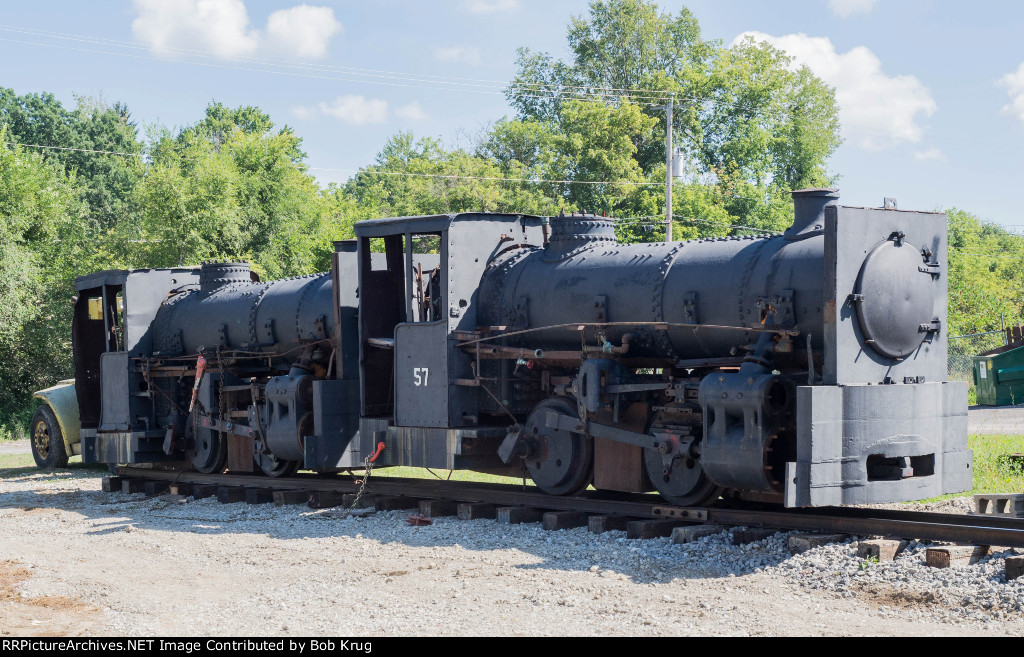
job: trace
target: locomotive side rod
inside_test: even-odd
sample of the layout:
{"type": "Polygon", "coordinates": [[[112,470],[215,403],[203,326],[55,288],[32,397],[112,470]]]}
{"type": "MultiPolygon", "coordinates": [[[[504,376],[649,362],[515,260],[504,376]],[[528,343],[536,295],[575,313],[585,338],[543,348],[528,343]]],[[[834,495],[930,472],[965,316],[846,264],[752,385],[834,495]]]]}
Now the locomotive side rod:
{"type": "MultiPolygon", "coordinates": [[[[506,485],[374,477],[367,485],[367,493],[371,494],[485,503],[643,518],[679,520],[685,522],[764,527],[785,530],[817,531],[847,534],[1024,548],[1024,519],[970,515],[960,516],[914,511],[830,508],[767,511],[723,508],[692,508],[653,503],[639,498],[659,499],[651,495],[636,494],[625,500],[606,500],[594,494],[577,497],[554,497],[513,485],[506,485]]],[[[354,492],[359,488],[354,482],[303,476],[277,479],[259,476],[231,475],[205,475],[193,472],[162,471],[128,467],[118,469],[121,475],[127,477],[172,482],[294,490],[354,492]]]]}

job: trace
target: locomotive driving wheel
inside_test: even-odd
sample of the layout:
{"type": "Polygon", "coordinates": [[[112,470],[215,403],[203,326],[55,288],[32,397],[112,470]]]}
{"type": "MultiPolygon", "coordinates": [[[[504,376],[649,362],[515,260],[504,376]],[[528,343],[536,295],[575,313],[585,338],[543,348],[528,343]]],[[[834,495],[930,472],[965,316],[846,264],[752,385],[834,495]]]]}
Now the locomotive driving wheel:
{"type": "Polygon", "coordinates": [[[255,462],[263,473],[271,478],[288,477],[293,475],[298,471],[300,464],[296,461],[290,461],[279,459],[272,454],[266,454],[260,453],[255,456],[255,462]]]}
{"type": "Polygon", "coordinates": [[[679,412],[661,412],[656,415],[649,433],[680,435],[683,448],[671,459],[657,449],[644,449],[645,468],[651,482],[660,495],[668,501],[679,506],[702,506],[715,500],[725,491],[709,479],[701,466],[699,452],[702,427],[694,412],[686,410],[679,412]]]}
{"type": "Polygon", "coordinates": [[[530,452],[525,458],[526,469],[537,486],[546,493],[554,495],[573,495],[584,491],[593,479],[593,440],[586,435],[548,427],[546,421],[548,412],[552,411],[578,419],[575,405],[564,399],[553,398],[540,402],[530,414],[524,429],[524,437],[530,447],[530,452]]]}
{"type": "Polygon", "coordinates": [[[203,427],[199,426],[198,409],[189,417],[186,433],[190,444],[189,454],[193,467],[199,472],[204,474],[219,473],[223,471],[226,465],[227,453],[226,441],[222,433],[203,427]]]}

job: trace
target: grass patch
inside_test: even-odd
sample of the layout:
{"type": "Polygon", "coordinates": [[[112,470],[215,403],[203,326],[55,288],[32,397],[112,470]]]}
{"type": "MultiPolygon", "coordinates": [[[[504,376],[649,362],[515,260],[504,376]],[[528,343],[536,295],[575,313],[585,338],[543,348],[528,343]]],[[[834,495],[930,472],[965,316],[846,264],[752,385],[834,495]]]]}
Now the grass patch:
{"type": "Polygon", "coordinates": [[[35,467],[34,458],[29,454],[0,454],[0,470],[15,469],[19,469],[29,467],[35,467]]]}
{"type": "Polygon", "coordinates": [[[1020,464],[1009,459],[1009,454],[1024,453],[1024,436],[980,435],[968,437],[968,446],[973,452],[974,489],[971,494],[990,493],[1024,493],[1024,470],[1020,464]]]}
{"type": "Polygon", "coordinates": [[[968,439],[968,447],[973,453],[973,489],[962,493],[949,494],[924,500],[921,502],[934,502],[959,497],[983,494],[1024,493],[1024,469],[1017,463],[1008,458],[1011,454],[1024,453],[1024,436],[988,435],[970,435],[968,439]]]}
{"type": "MultiPolygon", "coordinates": [[[[29,454],[0,454],[0,479],[24,476],[42,472],[35,464],[33,457],[29,454]]],[[[82,464],[80,456],[74,456],[66,468],[53,471],[57,473],[67,471],[93,471],[98,475],[105,475],[109,472],[106,464],[82,464]]]]}
{"type": "MultiPolygon", "coordinates": [[[[430,470],[412,467],[383,467],[374,469],[371,476],[405,478],[449,480],[455,482],[475,482],[495,484],[505,484],[522,485],[523,477],[511,477],[488,474],[466,470],[440,470],[436,469],[430,470]]],[[[534,486],[532,481],[527,475],[526,480],[527,485],[534,486]]]]}

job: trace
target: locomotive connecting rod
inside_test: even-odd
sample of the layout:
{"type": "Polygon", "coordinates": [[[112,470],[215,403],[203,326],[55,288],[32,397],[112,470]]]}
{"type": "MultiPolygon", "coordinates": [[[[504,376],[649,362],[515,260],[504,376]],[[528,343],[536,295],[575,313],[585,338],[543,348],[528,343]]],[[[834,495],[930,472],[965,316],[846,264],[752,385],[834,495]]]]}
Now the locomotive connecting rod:
{"type": "Polygon", "coordinates": [[[657,436],[635,432],[572,417],[556,411],[548,411],[544,422],[549,428],[558,429],[574,433],[585,434],[595,437],[650,449],[657,449],[667,456],[686,449],[686,437],[667,435],[672,437],[661,438],[657,436]]]}

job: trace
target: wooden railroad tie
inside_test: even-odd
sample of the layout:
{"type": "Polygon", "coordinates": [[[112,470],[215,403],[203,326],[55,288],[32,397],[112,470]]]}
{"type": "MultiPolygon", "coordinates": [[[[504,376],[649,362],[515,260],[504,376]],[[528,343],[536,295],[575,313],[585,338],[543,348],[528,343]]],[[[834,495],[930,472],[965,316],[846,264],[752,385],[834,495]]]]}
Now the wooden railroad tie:
{"type": "Polygon", "coordinates": [[[273,498],[274,504],[278,506],[295,505],[302,505],[307,504],[311,493],[307,490],[278,490],[273,492],[273,498]]]}
{"type": "Polygon", "coordinates": [[[376,498],[374,506],[377,511],[384,511],[401,510],[418,509],[420,500],[416,498],[402,496],[382,497],[376,498]]]}
{"type": "Polygon", "coordinates": [[[216,493],[217,501],[223,504],[237,503],[246,501],[246,488],[239,486],[219,486],[216,493]]]}
{"type": "Polygon", "coordinates": [[[421,500],[418,505],[419,515],[428,518],[433,518],[457,515],[457,511],[458,503],[452,500],[441,500],[421,500]]]}
{"type": "Polygon", "coordinates": [[[610,531],[625,531],[629,522],[637,519],[626,516],[606,515],[594,515],[589,517],[588,522],[588,530],[592,533],[598,534],[610,531]]]}
{"type": "Polygon", "coordinates": [[[314,509],[322,509],[342,506],[344,501],[344,493],[333,491],[313,491],[308,495],[307,502],[307,507],[314,509]]]}
{"type": "Polygon", "coordinates": [[[194,484],[192,490],[193,498],[197,500],[216,496],[219,486],[214,484],[194,484]]]}
{"type": "Polygon", "coordinates": [[[132,494],[146,491],[145,490],[146,480],[127,478],[122,480],[122,492],[125,493],[132,494]]]}
{"type": "Polygon", "coordinates": [[[144,491],[147,497],[155,497],[164,493],[168,489],[169,483],[165,481],[155,480],[151,480],[144,483],[144,491]]]}
{"type": "Polygon", "coordinates": [[[673,530],[677,527],[689,524],[693,524],[686,521],[676,520],[638,520],[627,523],[626,531],[628,539],[646,539],[664,537],[671,535],[673,530]]]}
{"type": "Polygon", "coordinates": [[[500,507],[496,509],[496,522],[503,524],[519,524],[541,522],[543,513],[540,509],[529,507],[514,507],[500,507]]]}
{"type": "Polygon", "coordinates": [[[457,515],[460,520],[491,519],[496,519],[496,505],[488,503],[460,503],[457,508],[457,515]]]}
{"type": "Polygon", "coordinates": [[[177,483],[170,483],[168,487],[168,491],[170,494],[179,495],[186,497],[193,495],[193,484],[185,482],[179,482],[177,483]]]}
{"type": "Polygon", "coordinates": [[[542,525],[545,530],[554,531],[569,529],[588,525],[588,514],[583,512],[565,511],[555,511],[543,513],[542,525]]]}
{"type": "Polygon", "coordinates": [[[245,488],[245,502],[250,505],[268,504],[273,502],[273,491],[268,488],[245,488]]]}
{"type": "Polygon", "coordinates": [[[121,492],[124,478],[120,476],[107,476],[102,478],[101,487],[102,491],[107,493],[116,492],[121,492]]]}

